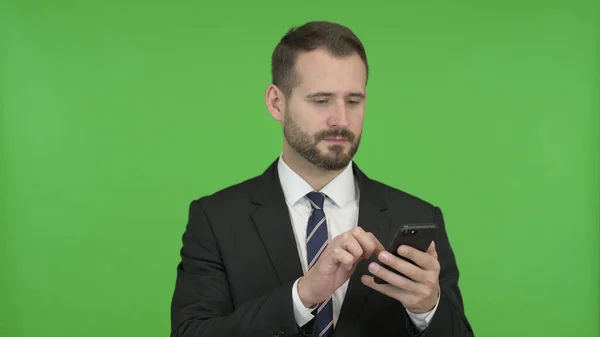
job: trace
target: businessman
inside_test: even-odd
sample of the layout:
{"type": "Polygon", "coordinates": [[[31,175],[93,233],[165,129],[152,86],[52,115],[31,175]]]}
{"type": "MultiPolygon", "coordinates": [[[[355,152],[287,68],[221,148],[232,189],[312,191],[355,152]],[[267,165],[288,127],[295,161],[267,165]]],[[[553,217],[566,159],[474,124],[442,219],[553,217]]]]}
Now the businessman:
{"type": "Polygon", "coordinates": [[[366,88],[369,69],[365,50],[361,42],[349,28],[330,22],[311,22],[288,31],[276,47],[272,56],[272,81],[265,93],[266,108],[274,119],[281,123],[284,135],[282,152],[261,175],[196,200],[190,205],[171,308],[172,337],[277,336],[359,337],[364,336],[474,336],[465,312],[458,284],[459,272],[440,208],[416,197],[371,179],[352,161],[360,145],[367,94],[366,88]],[[435,222],[439,227],[438,235],[425,253],[408,246],[401,246],[397,252],[416,264],[411,264],[388,253],[383,249],[401,223],[435,222]],[[385,283],[374,283],[374,277],[380,277],[385,283]]]}

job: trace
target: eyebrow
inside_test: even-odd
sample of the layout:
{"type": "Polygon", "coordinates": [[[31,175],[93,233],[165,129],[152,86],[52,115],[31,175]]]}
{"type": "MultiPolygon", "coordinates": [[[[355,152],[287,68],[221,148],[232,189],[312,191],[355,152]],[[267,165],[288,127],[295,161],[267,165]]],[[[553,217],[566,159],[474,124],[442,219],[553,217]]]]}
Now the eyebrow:
{"type": "MultiPolygon", "coordinates": [[[[318,97],[329,97],[334,96],[334,94],[330,92],[315,92],[317,93],[313,93],[306,96],[307,99],[318,97]]],[[[359,92],[352,92],[348,94],[348,96],[353,97],[365,98],[365,96],[363,93],[359,92]]]]}

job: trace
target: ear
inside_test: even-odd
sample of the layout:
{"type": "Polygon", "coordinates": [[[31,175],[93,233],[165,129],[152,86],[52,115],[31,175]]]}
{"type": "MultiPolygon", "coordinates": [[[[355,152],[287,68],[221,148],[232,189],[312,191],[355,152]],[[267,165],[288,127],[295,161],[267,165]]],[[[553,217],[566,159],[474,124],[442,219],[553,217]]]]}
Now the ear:
{"type": "Polygon", "coordinates": [[[271,83],[267,88],[265,95],[265,100],[267,108],[270,113],[275,120],[279,121],[283,121],[284,117],[285,98],[282,91],[278,87],[271,83]]]}

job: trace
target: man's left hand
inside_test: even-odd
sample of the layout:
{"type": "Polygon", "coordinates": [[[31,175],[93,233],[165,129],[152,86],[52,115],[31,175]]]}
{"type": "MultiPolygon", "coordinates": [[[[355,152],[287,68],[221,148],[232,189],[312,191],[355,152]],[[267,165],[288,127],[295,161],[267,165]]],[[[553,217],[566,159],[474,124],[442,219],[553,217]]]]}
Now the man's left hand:
{"type": "Polygon", "coordinates": [[[440,267],[434,241],[432,242],[427,251],[423,252],[409,246],[400,246],[398,249],[398,254],[416,263],[416,266],[393,255],[386,251],[381,252],[377,255],[379,261],[409,277],[409,279],[391,271],[374,262],[369,265],[369,271],[374,275],[379,277],[389,284],[376,284],[372,276],[363,275],[361,278],[362,282],[373,289],[380,292],[401,302],[407,310],[416,314],[429,312],[434,309],[437,303],[439,294],[439,279],[440,267]]]}

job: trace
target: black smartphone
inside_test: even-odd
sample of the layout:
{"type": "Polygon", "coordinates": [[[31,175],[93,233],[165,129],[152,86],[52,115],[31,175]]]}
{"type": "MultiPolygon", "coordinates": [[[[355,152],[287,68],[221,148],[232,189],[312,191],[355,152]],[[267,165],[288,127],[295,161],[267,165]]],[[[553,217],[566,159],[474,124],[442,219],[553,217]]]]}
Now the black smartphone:
{"type": "MultiPolygon", "coordinates": [[[[416,265],[413,261],[399,255],[397,251],[401,245],[405,245],[410,246],[424,252],[428,249],[431,243],[434,239],[437,233],[438,227],[435,223],[420,223],[418,224],[410,224],[402,225],[396,232],[386,250],[393,255],[413,264],[416,265]]],[[[399,272],[378,261],[378,264],[387,269],[404,277],[407,277],[399,272]]],[[[386,284],[386,281],[378,277],[373,277],[376,284],[386,284]]]]}

